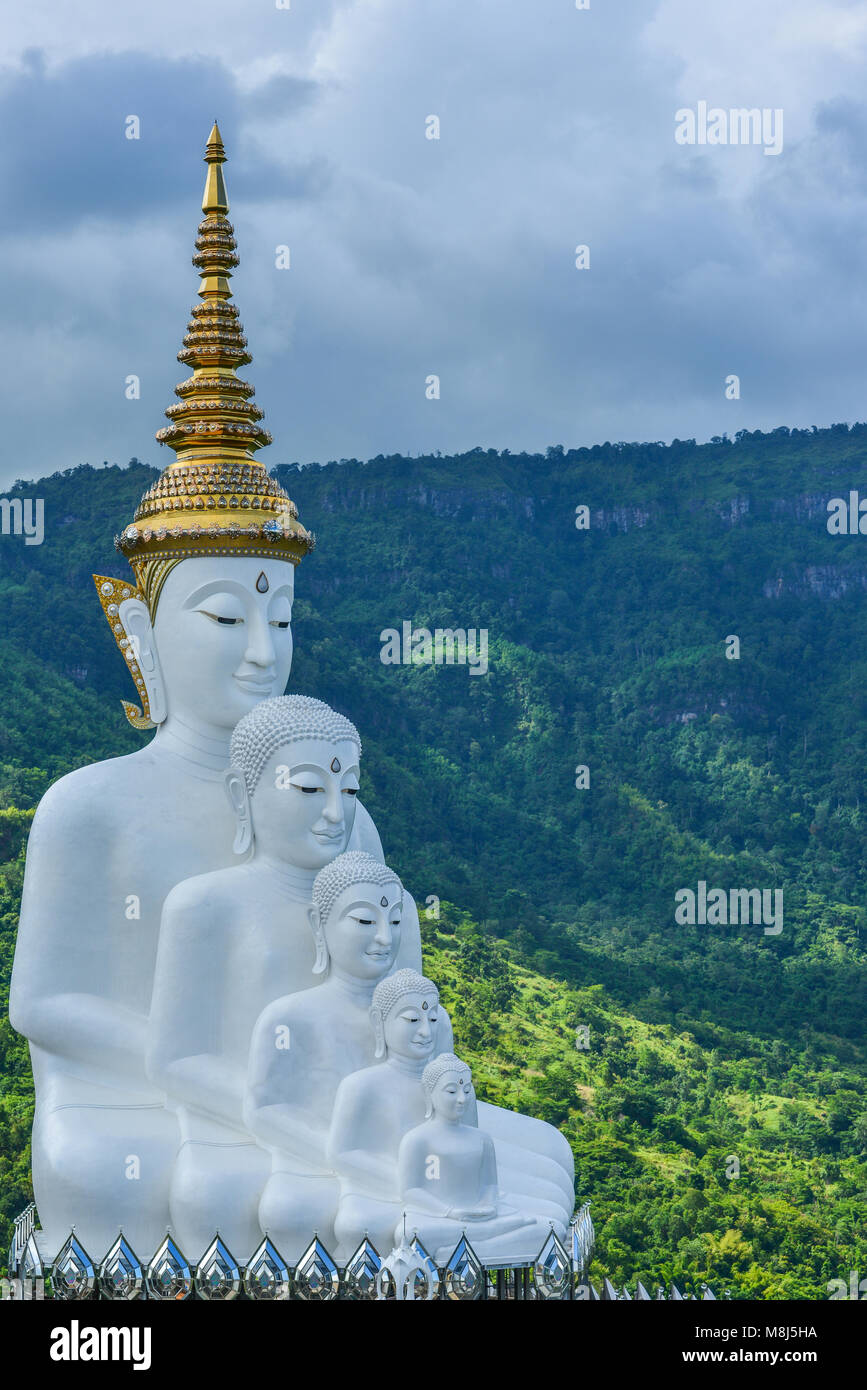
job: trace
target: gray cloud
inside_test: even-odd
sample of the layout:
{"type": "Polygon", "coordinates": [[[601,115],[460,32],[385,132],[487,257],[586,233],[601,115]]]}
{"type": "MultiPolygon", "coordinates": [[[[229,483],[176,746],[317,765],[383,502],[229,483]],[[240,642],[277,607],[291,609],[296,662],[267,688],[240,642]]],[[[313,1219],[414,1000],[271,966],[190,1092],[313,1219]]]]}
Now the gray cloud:
{"type": "MultiPolygon", "coordinates": [[[[748,51],[715,16],[681,0],[630,0],[577,13],[559,0],[443,0],[435,7],[340,5],[295,30],[289,14],[257,17],[232,51],[200,53],[188,38],[168,57],[162,49],[176,31],[168,0],[153,0],[148,51],[24,57],[0,77],[0,120],[17,134],[0,148],[6,210],[2,252],[7,270],[0,366],[17,395],[6,479],[102,458],[163,460],[152,439],[178,374],[174,358],[196,282],[189,263],[202,181],[201,146],[216,114],[231,154],[227,174],[242,262],[234,284],[255,360],[250,373],[276,439],[271,462],[484,446],[530,448],[612,439],[685,437],[856,418],[863,413],[865,165],[864,61],[843,41],[853,15],[834,0],[765,0],[788,28],[753,33],[748,51]],[[681,147],[674,142],[674,111],[703,99],[722,105],[786,105],[786,147],[776,160],[751,149],[681,147]],[[122,383],[129,371],[142,376],[142,399],[126,403],[122,383]],[[142,119],[142,141],[125,141],[122,118],[133,112],[142,119]],[[432,112],[442,119],[442,140],[425,141],[424,120],[432,112]],[[573,267],[577,243],[591,245],[591,270],[573,267]],[[742,400],[724,399],[728,373],[741,376],[742,400]],[[292,270],[275,269],[275,247],[291,246],[292,270]],[[425,377],[441,376],[441,400],[425,399],[425,377]]],[[[233,11],[227,0],[213,0],[211,35],[233,11]]],[[[732,0],[735,20],[750,0],[732,0]]]]}

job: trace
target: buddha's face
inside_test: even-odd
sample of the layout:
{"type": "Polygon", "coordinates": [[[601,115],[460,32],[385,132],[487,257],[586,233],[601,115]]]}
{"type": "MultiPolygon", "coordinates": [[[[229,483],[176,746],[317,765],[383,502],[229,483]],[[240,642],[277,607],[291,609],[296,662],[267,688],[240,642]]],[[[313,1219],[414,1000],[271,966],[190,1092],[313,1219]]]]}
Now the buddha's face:
{"type": "Polygon", "coordinates": [[[446,1072],[438,1079],[431,1094],[431,1105],[436,1116],[454,1123],[463,1119],[471,1108],[475,1099],[475,1095],[470,1074],[466,1072],[446,1072]]]}
{"type": "Polygon", "coordinates": [[[292,655],[291,617],[294,588],[294,567],[289,561],[240,556],[201,556],[182,561],[169,573],[160,595],[154,625],[154,639],[165,686],[168,714],[230,729],[261,700],[283,694],[291,667],[292,655]]]}
{"type": "Polygon", "coordinates": [[[311,739],[291,743],[276,751],[265,764],[250,801],[256,856],[264,855],[300,868],[318,871],[345,850],[354,823],[359,785],[359,762],[357,745],[351,740],[330,741],[311,739]]]}
{"type": "Polygon", "coordinates": [[[437,1027],[439,1016],[439,1003],[436,994],[408,993],[393,1006],[383,1024],[387,1054],[418,1062],[428,1061],[435,1054],[437,1027]]]}
{"type": "Polygon", "coordinates": [[[400,943],[401,923],[401,889],[395,881],[384,885],[358,883],[343,889],[335,901],[325,923],[324,935],[330,961],[335,972],[363,981],[377,981],[383,978],[393,966],[400,943]]]}

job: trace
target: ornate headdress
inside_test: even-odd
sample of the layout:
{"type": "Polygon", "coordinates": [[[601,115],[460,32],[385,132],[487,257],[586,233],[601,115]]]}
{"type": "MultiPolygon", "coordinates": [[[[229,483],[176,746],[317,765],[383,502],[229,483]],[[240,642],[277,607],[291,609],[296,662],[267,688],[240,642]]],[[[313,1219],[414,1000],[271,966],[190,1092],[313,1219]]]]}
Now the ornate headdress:
{"type": "Polygon", "coordinates": [[[180,401],[165,410],[170,422],[155,438],[175,451],[176,457],[142,499],[132,521],[115,540],[116,548],[129,560],[136,584],[94,575],[100,601],[135,681],[145,712],[123,700],[128,720],[137,728],[153,728],[142,671],[117,615],[120,602],[133,597],[144,601],[154,619],[162,586],[170,570],[184,558],[210,554],[256,556],[298,563],[315,542],[298,520],[297,506],[252,454],[271,442],[271,434],[260,425],[264,413],[251,402],[255,388],[237,377],[235,369],[252,361],[228,283],[238,261],[222,168],[226,155],[216,122],[206,146],[207,176],[193,264],[199,268],[201,288],[178,359],[192,368],[194,373],[174,389],[180,401]]]}

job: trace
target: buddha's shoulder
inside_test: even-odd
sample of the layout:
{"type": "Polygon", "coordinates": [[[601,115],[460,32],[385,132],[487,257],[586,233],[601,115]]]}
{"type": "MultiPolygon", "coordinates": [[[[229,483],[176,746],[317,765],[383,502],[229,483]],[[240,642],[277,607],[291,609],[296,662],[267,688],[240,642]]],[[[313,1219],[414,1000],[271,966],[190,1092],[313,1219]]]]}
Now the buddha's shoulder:
{"type": "Polygon", "coordinates": [[[379,1090],[384,1079],[385,1075],[380,1069],[379,1062],[347,1074],[340,1083],[340,1089],[343,1099],[353,1101],[371,1095],[379,1090]]]}
{"type": "Polygon", "coordinates": [[[88,764],[64,775],[51,785],[40,801],[34,819],[34,829],[47,828],[56,823],[72,822],[78,826],[84,821],[90,828],[122,822],[125,814],[125,798],[132,798],[134,793],[148,777],[151,759],[141,757],[147,750],[88,764]]]}
{"type": "MultiPolygon", "coordinates": [[[[190,917],[204,912],[210,919],[215,913],[239,916],[243,909],[244,892],[247,881],[242,865],[230,866],[189,877],[178,882],[170,891],[164,901],[163,912],[174,917],[190,917]]],[[[245,910],[248,918],[251,904],[246,903],[245,910]]]]}
{"type": "Polygon", "coordinates": [[[327,1026],[321,1018],[321,995],[320,988],[315,987],[286,994],[275,999],[262,1010],[256,1025],[258,1029],[268,1030],[283,1024],[290,1024],[303,1033],[314,1031],[319,1027],[326,1030],[327,1026]]]}

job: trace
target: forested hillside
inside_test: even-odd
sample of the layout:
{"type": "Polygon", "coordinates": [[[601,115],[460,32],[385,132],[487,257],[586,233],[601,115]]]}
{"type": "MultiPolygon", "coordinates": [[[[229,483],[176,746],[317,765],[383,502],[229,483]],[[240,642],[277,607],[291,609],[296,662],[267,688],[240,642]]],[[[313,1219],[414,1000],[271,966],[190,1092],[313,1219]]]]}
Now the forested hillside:
{"type": "MultiPolygon", "coordinates": [[[[431,935],[431,973],[463,981],[473,1008],[457,1006],[459,1038],[479,1062],[492,1096],[507,1082],[512,1101],[562,1124],[577,1149],[580,1196],[594,1198],[601,1266],[614,1277],[712,1276],[743,1295],[825,1297],[825,1280],[866,1265],[867,1085],[863,1042],[867,976],[867,893],[862,786],[867,738],[867,535],[829,535],[827,501],[867,486],[867,426],[741,435],[733,442],[615,445],[535,456],[476,451],[457,458],[385,459],[276,470],[319,543],[298,570],[292,689],[326,698],[356,721],[365,743],[362,794],[381,831],[387,854],[417,898],[445,900],[477,952],[493,952],[505,994],[488,996],[455,931],[431,935]],[[783,928],[676,923],[674,894],[702,882],[710,888],[783,890],[783,928]],[[487,629],[488,674],[457,665],[383,665],[381,633],[411,627],[487,629]],[[739,1156],[741,1177],[726,1177],[728,1155],[739,1156]],[[575,1046],[580,1026],[591,1027],[588,1051],[575,1046]]],[[[0,744],[1,976],[7,986],[21,868],[14,863],[30,812],[49,781],[79,763],[135,748],[141,740],[120,713],[128,679],[94,596],[90,572],[125,573],[111,542],[155,474],[137,461],[129,467],[74,468],[18,490],[45,499],[45,544],[0,536],[0,744]]],[[[7,1218],[22,1200],[29,1086],[25,1054],[5,1023],[0,1030],[4,1128],[0,1136],[0,1203],[7,1218]]]]}

